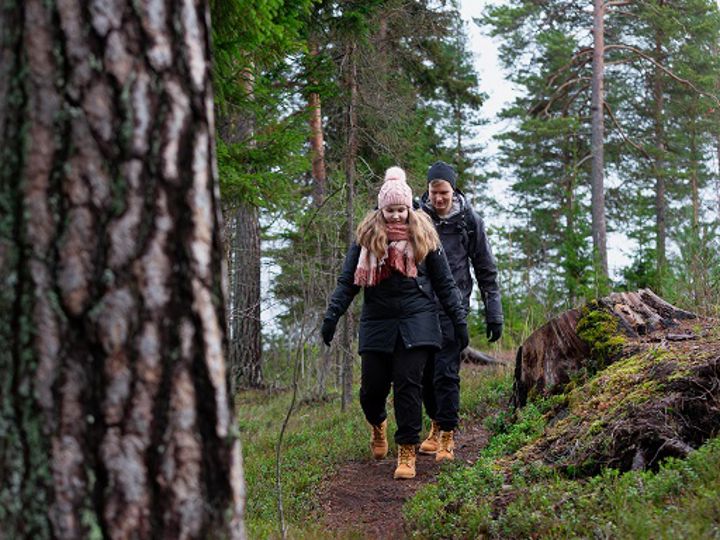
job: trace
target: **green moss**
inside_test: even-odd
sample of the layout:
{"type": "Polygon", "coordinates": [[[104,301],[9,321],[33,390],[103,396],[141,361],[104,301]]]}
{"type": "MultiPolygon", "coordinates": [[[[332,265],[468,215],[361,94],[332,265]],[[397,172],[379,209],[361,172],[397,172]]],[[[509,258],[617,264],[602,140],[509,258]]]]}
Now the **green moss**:
{"type": "Polygon", "coordinates": [[[590,358],[587,366],[589,375],[591,375],[603,369],[610,364],[615,357],[620,353],[626,341],[624,337],[618,333],[618,321],[616,317],[594,301],[583,307],[582,316],[576,325],[576,334],[590,347],[590,358]]]}

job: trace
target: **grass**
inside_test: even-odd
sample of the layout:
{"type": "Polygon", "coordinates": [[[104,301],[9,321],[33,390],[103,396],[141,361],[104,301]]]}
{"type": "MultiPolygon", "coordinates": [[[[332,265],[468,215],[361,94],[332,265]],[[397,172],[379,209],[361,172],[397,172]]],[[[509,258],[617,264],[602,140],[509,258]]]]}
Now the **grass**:
{"type": "MultiPolygon", "coordinates": [[[[366,441],[367,433],[364,419],[357,403],[353,403],[349,411],[341,413],[338,402],[302,404],[293,413],[284,438],[281,461],[281,471],[284,514],[290,536],[294,538],[316,538],[324,535],[313,524],[317,520],[307,519],[318,511],[316,493],[323,479],[341,462],[362,457],[366,451],[365,445],[357,445],[358,440],[366,441]]],[[[247,490],[247,526],[250,539],[280,537],[276,485],[276,447],[281,427],[292,396],[287,392],[264,393],[258,390],[241,394],[238,405],[240,434],[243,445],[244,467],[247,490]]]]}
{"type": "MultiPolygon", "coordinates": [[[[306,403],[296,407],[285,435],[282,457],[282,481],[284,512],[290,538],[329,538],[328,534],[317,526],[319,514],[318,491],[323,481],[343,462],[366,457],[368,430],[358,402],[356,389],[350,410],[344,413],[340,412],[339,401],[306,403]]],[[[247,496],[246,520],[250,539],[280,537],[275,483],[276,473],[275,450],[281,426],[292,398],[289,392],[245,391],[238,398],[238,420],[243,449],[247,496]]],[[[511,384],[510,373],[505,370],[471,367],[462,371],[461,404],[461,417],[466,419],[484,415],[506,405],[511,384]]],[[[390,433],[395,430],[391,402],[388,402],[390,433]]],[[[428,429],[430,420],[424,418],[428,429]]]]}

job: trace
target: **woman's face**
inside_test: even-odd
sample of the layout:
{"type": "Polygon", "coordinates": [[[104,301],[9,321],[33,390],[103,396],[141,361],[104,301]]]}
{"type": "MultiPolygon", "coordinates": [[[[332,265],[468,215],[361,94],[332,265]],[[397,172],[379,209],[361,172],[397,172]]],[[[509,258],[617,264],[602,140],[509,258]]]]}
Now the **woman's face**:
{"type": "Polygon", "coordinates": [[[389,205],[381,209],[384,218],[387,223],[406,223],[408,219],[408,207],[403,204],[397,204],[393,205],[389,205]]]}

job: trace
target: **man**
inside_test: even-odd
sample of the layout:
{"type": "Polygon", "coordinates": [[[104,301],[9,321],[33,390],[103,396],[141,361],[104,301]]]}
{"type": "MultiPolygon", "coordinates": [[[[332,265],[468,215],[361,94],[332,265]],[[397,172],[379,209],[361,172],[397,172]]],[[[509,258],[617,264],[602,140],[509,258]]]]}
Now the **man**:
{"type": "MultiPolygon", "coordinates": [[[[496,342],[502,335],[503,319],[496,266],[481,218],[468,204],[463,194],[456,188],[457,176],[455,170],[445,162],[438,161],[429,168],[427,176],[428,190],[422,197],[421,207],[432,219],[438,232],[454,278],[463,298],[464,305],[467,312],[473,285],[470,273],[471,264],[480,289],[485,309],[486,332],[489,342],[496,342]]],[[[440,309],[441,326],[443,333],[442,349],[435,354],[434,359],[426,364],[423,376],[423,400],[426,410],[432,421],[432,428],[426,440],[420,446],[420,453],[435,454],[436,461],[454,460],[454,444],[453,435],[458,423],[459,395],[459,373],[461,348],[455,337],[452,323],[440,309]]]]}

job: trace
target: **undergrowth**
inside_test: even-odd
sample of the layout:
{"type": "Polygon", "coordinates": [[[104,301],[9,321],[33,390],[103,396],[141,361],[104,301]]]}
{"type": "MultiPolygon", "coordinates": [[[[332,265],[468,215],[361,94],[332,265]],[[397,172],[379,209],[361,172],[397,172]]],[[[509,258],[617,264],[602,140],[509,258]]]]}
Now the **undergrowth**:
{"type": "MultiPolygon", "coordinates": [[[[717,434],[686,459],[666,458],[647,470],[622,472],[616,468],[604,467],[599,459],[607,457],[605,445],[618,445],[617,434],[629,429],[629,440],[639,440],[631,427],[641,419],[640,426],[653,427],[648,421],[663,403],[671,403],[669,396],[680,387],[717,379],[700,379],[698,375],[718,367],[702,353],[688,358],[650,347],[643,352],[618,361],[581,386],[570,388],[567,394],[532,401],[515,413],[501,410],[487,417],[486,424],[494,434],[477,462],[469,468],[456,464],[444,468],[436,483],[424,487],[404,506],[404,516],[414,538],[720,538],[720,441],[717,434]]],[[[677,406],[675,411],[663,410],[658,418],[667,424],[683,411],[677,406]]]]}
{"type": "Polygon", "coordinates": [[[485,456],[473,467],[444,472],[436,485],[428,485],[405,506],[406,523],[413,523],[413,538],[618,538],[639,539],[720,538],[720,438],[714,438],[684,460],[670,459],[664,462],[657,471],[635,471],[622,474],[614,469],[606,469],[600,474],[585,480],[573,480],[562,477],[550,468],[536,462],[521,466],[510,472],[512,479],[507,479],[499,462],[485,456]]]}

